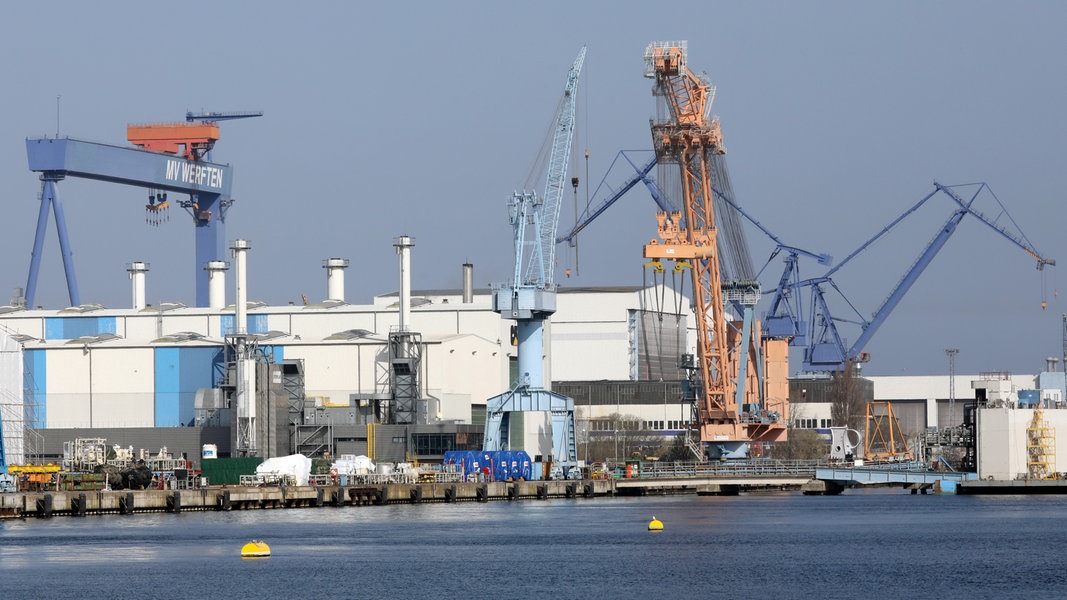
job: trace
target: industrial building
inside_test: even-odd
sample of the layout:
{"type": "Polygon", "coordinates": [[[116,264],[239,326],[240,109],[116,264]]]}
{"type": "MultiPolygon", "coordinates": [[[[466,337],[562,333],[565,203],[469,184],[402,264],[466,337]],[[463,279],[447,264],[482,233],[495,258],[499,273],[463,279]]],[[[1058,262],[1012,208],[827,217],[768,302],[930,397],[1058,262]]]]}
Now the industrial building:
{"type": "MultiPolygon", "coordinates": [[[[233,451],[228,431],[233,417],[223,404],[228,362],[226,337],[234,331],[235,308],[220,301],[202,309],[168,302],[154,307],[143,303],[144,288],[150,283],[150,265],[130,263],[132,306],[119,310],[90,305],[54,310],[2,308],[0,326],[21,366],[28,428],[40,435],[39,454],[54,458],[68,439],[101,436],[121,446],[167,447],[172,451],[195,455],[202,444],[216,444],[224,457],[233,451]]],[[[276,438],[293,441],[276,447],[279,455],[298,450],[340,453],[376,452],[367,448],[368,424],[384,426],[377,403],[390,399],[389,335],[400,319],[396,292],[377,296],[370,305],[349,304],[343,297],[343,260],[327,259],[327,300],[309,305],[272,307],[249,300],[246,324],[261,363],[271,365],[264,393],[280,408],[276,438]]],[[[402,460],[406,453],[431,458],[464,443],[480,445],[486,399],[507,389],[515,377],[516,353],[510,323],[492,311],[491,290],[473,290],[470,264],[463,269],[466,288],[412,292],[410,329],[420,335],[419,411],[406,435],[376,435],[377,455],[402,460]]],[[[670,382],[676,395],[679,376],[677,356],[691,350],[692,317],[683,298],[673,303],[687,312],[666,315],[648,309],[648,297],[670,297],[672,290],[630,288],[560,289],[557,313],[548,326],[553,351],[544,368],[553,381],[670,382]]],[[[678,428],[691,417],[676,396],[656,398],[658,429],[678,428]]],[[[532,416],[515,422],[514,444],[537,455],[544,436],[543,425],[532,416]]],[[[602,419],[615,410],[641,415],[641,405],[588,407],[578,409],[583,421],[602,419]]],[[[221,286],[224,269],[212,275],[221,286]]]]}
{"type": "MultiPolygon", "coordinates": [[[[419,290],[411,293],[411,329],[420,332],[422,404],[414,424],[384,424],[374,402],[389,399],[388,332],[398,324],[398,293],[378,294],[369,305],[348,304],[344,292],[342,259],[326,259],[326,300],[311,305],[271,307],[248,301],[247,325],[273,384],[260,387],[276,406],[277,424],[269,454],[376,453],[382,460],[435,459],[452,449],[478,448],[482,442],[486,399],[506,389],[515,376],[516,354],[510,323],[492,311],[491,289],[473,289],[470,264],[456,271],[468,285],[450,290],[419,290]]],[[[235,308],[232,304],[198,308],[169,303],[152,307],[139,301],[150,279],[150,266],[131,262],[131,307],[120,309],[86,306],[49,310],[4,307],[0,319],[5,380],[23,381],[25,411],[15,410],[17,385],[5,386],[4,429],[11,434],[21,412],[31,433],[25,446],[9,435],[4,438],[11,463],[33,455],[54,460],[61,455],[64,443],[76,438],[101,437],[114,444],[197,456],[203,444],[216,444],[222,457],[232,454],[231,413],[219,402],[219,391],[226,385],[226,335],[233,330],[235,308]]],[[[688,301],[661,287],[560,288],[556,313],[547,326],[552,350],[545,367],[554,389],[573,398],[582,441],[631,435],[668,438],[683,434],[692,421],[691,407],[682,402],[682,376],[677,357],[693,351],[693,318],[688,301]],[[650,299],[665,296],[681,313],[656,312],[650,299]],[[618,431],[619,416],[635,420],[634,431],[618,431]]],[[[903,432],[912,439],[926,429],[962,424],[965,405],[977,397],[973,382],[990,379],[991,374],[953,376],[879,376],[862,378],[869,401],[892,402],[903,432]]],[[[983,424],[1002,432],[1022,427],[1022,437],[1032,416],[1033,397],[1039,399],[1047,418],[1058,424],[1063,403],[1063,373],[1052,360],[1039,375],[996,374],[998,395],[983,424]]],[[[828,379],[797,376],[790,380],[792,403],[791,428],[825,430],[832,426],[828,379]]],[[[532,414],[514,423],[513,443],[533,454],[548,452],[544,417],[532,414]]],[[[1018,464],[1020,457],[985,449],[985,456],[1018,464]]],[[[1021,467],[1006,464],[996,474],[1021,467]]],[[[215,274],[221,286],[227,271],[215,274]]]]}

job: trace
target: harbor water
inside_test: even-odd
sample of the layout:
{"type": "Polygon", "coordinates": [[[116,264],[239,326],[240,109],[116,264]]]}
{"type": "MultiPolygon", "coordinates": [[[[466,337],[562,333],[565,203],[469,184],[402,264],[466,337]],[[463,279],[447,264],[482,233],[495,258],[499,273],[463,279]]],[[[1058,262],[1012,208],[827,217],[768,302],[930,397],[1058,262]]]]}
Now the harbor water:
{"type": "Polygon", "coordinates": [[[3,598],[372,598],[885,598],[1066,598],[1067,592],[1063,539],[1067,529],[1067,496],[956,496],[910,495],[898,489],[850,490],[838,497],[816,497],[783,492],[727,497],[690,496],[382,506],[64,517],[0,521],[0,587],[3,598]],[[241,559],[241,546],[252,538],[270,543],[271,558],[241,559]],[[664,530],[650,533],[646,527],[653,516],[664,523],[664,530]]]}

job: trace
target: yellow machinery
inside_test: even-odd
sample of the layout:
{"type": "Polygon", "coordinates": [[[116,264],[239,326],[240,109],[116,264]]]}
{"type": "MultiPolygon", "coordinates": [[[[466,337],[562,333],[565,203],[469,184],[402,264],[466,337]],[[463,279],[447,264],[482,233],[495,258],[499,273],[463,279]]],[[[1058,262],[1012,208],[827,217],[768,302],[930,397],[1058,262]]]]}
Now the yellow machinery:
{"type": "Polygon", "coordinates": [[[1045,480],[1057,478],[1055,462],[1056,449],[1055,430],[1044,417],[1042,409],[1039,405],[1034,411],[1033,417],[1027,431],[1027,461],[1028,475],[1030,479],[1045,480]]]}
{"type": "Polygon", "coordinates": [[[879,461],[897,461],[912,460],[912,455],[900,428],[898,420],[894,413],[890,402],[872,402],[867,404],[866,421],[864,443],[865,443],[864,458],[868,460],[879,461]]]}

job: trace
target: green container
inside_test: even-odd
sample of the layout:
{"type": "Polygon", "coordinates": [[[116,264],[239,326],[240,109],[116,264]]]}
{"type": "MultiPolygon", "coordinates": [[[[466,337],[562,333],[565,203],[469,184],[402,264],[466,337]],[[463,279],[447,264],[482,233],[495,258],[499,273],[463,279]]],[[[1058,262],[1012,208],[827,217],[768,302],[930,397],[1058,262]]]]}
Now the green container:
{"type": "Polygon", "coordinates": [[[255,475],[256,467],[262,462],[262,458],[254,457],[248,458],[224,458],[201,460],[201,475],[207,478],[208,485],[239,485],[241,475],[255,475]]]}

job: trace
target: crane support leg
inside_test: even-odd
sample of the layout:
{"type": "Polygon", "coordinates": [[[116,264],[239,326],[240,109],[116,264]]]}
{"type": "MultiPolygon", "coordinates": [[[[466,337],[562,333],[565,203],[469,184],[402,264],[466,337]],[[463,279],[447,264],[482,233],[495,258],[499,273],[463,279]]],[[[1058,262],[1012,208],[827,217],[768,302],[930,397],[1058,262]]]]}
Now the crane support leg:
{"type": "Polygon", "coordinates": [[[209,296],[209,273],[205,268],[208,262],[214,261],[225,260],[227,253],[225,234],[225,225],[221,213],[219,196],[201,195],[198,203],[193,210],[195,223],[195,250],[196,262],[195,266],[196,296],[196,307],[206,307],[210,305],[209,296]]]}
{"type": "Polygon", "coordinates": [[[542,412],[549,413],[551,417],[553,464],[562,469],[563,476],[569,478],[572,474],[577,474],[578,461],[573,399],[553,392],[541,389],[533,389],[520,385],[513,389],[487,400],[485,434],[483,448],[487,451],[516,449],[509,439],[510,412],[542,412]]]}
{"type": "Polygon", "coordinates": [[[543,376],[543,321],[539,319],[517,320],[518,354],[518,382],[538,389],[544,387],[543,376]]]}
{"type": "Polygon", "coordinates": [[[744,310],[743,325],[741,343],[739,349],[737,383],[735,393],[735,404],[740,414],[746,412],[745,402],[745,398],[747,378],[747,370],[749,359],[749,352],[751,341],[751,337],[750,333],[752,328],[753,314],[753,307],[745,305],[744,310]]]}
{"type": "Polygon", "coordinates": [[[35,294],[48,218],[50,209],[54,210],[57,229],[70,303],[71,307],[80,305],[80,299],[63,209],[58,194],[56,183],[57,179],[43,175],[42,182],[41,202],[30,266],[25,293],[26,303],[28,307],[34,306],[35,294]]]}

